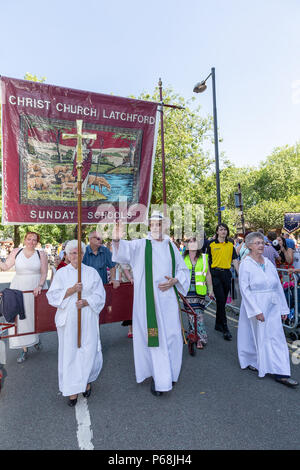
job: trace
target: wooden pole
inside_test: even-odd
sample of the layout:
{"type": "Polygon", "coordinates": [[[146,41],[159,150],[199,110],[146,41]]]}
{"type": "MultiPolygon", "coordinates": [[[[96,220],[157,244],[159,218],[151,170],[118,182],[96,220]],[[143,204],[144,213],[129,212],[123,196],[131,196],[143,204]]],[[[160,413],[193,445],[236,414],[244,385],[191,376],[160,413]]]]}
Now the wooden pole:
{"type": "MultiPolygon", "coordinates": [[[[78,283],[82,282],[81,281],[81,248],[82,226],[82,138],[78,138],[77,161],[77,184],[78,188],[77,209],[77,215],[78,227],[77,231],[78,241],[78,283]]],[[[78,348],[82,347],[81,346],[81,309],[78,309],[77,328],[77,338],[78,348]]],[[[81,292],[78,292],[78,301],[81,300],[81,292]]]]}
{"type": "Polygon", "coordinates": [[[162,161],[162,173],[163,193],[164,214],[164,216],[168,215],[166,213],[166,206],[167,202],[166,195],[166,185],[165,164],[165,158],[164,137],[164,130],[163,109],[164,104],[163,106],[162,85],[162,81],[160,77],[158,84],[159,86],[160,98],[161,110],[160,108],[161,118],[160,120],[161,124],[161,141],[162,161]]]}
{"type": "MultiPolygon", "coordinates": [[[[82,282],[81,281],[81,259],[82,253],[81,249],[82,227],[82,160],[82,139],[90,139],[97,140],[97,134],[82,134],[83,120],[76,120],[77,128],[77,134],[63,134],[62,137],[64,140],[77,138],[77,163],[76,167],[77,171],[77,227],[78,249],[78,283],[82,282]]],[[[81,309],[78,309],[77,334],[77,338],[78,348],[82,347],[81,346],[81,309]]],[[[81,300],[81,292],[78,292],[78,301],[81,300]]]]}

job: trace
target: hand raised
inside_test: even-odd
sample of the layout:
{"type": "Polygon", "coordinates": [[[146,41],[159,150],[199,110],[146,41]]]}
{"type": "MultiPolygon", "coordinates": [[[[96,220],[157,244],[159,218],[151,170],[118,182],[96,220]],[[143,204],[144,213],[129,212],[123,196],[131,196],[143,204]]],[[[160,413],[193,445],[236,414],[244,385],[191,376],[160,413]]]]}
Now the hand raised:
{"type": "Polygon", "coordinates": [[[124,225],[122,222],[119,222],[115,223],[113,228],[112,235],[112,239],[117,241],[123,238],[124,236],[125,228],[124,230],[124,225]]]}

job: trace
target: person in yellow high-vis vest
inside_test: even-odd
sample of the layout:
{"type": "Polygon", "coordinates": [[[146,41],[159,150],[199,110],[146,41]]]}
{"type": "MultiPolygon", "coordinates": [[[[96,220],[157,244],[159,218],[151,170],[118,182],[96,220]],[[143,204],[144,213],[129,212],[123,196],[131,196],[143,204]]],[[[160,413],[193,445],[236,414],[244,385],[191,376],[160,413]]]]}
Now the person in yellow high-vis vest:
{"type": "MultiPolygon", "coordinates": [[[[197,334],[199,338],[197,344],[197,349],[202,349],[204,345],[206,345],[208,340],[204,322],[204,318],[203,313],[205,309],[205,297],[207,294],[207,289],[209,297],[214,297],[212,280],[209,268],[208,255],[202,253],[196,238],[190,238],[187,243],[186,250],[184,254],[184,261],[190,272],[190,284],[189,291],[186,297],[187,300],[197,314],[197,334]]],[[[189,327],[190,332],[194,333],[194,315],[188,315],[189,327]]]]}

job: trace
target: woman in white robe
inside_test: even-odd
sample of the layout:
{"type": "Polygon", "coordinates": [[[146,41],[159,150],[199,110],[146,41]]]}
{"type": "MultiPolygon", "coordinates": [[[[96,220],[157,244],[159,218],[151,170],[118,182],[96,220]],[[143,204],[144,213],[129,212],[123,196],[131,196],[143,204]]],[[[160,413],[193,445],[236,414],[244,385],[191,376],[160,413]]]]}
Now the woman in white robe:
{"type": "Polygon", "coordinates": [[[188,292],[190,281],[190,274],[177,247],[172,243],[175,256],[175,278],[172,277],[172,261],[169,246],[170,238],[162,235],[161,221],[154,216],[150,218],[150,233],[147,238],[151,240],[152,247],[153,285],[155,307],[158,329],[159,347],[148,347],[145,281],[145,251],[146,239],[141,239],[129,241],[113,240],[113,261],[128,264],[132,267],[134,281],[133,326],[133,343],[136,380],[138,384],[148,378],[152,376],[151,391],[156,397],[172,389],[173,383],[177,382],[181,369],[183,345],[179,307],[173,286],[176,285],[177,290],[185,296],[188,292]]]}
{"type": "MultiPolygon", "coordinates": [[[[101,370],[103,362],[100,339],[99,326],[99,314],[104,306],[106,295],[101,278],[94,268],[81,264],[81,276],[82,282],[78,283],[78,272],[77,268],[78,244],[77,240],[73,240],[67,243],[66,252],[71,263],[56,272],[47,294],[49,304],[57,308],[55,319],[58,335],[59,346],[58,357],[58,367],[59,389],[64,396],[70,396],[68,405],[72,406],[76,405],[78,394],[82,393],[87,398],[91,392],[91,382],[96,380],[101,370]],[[77,347],[77,311],[81,307],[81,348],[77,347]],[[77,293],[81,291],[81,300],[77,301],[77,293]]],[[[86,247],[82,242],[82,258],[86,247]]]]}
{"type": "Polygon", "coordinates": [[[254,371],[258,371],[258,376],[263,377],[267,374],[273,374],[275,380],[289,386],[295,386],[299,383],[290,378],[290,364],[288,348],[282,325],[282,318],[285,319],[289,310],[275,266],[266,258],[262,256],[264,248],[264,239],[262,233],[254,232],[247,235],[245,242],[251,253],[241,262],[239,273],[239,283],[242,300],[239,317],[238,334],[238,354],[240,365],[242,369],[248,368],[254,371]]]}

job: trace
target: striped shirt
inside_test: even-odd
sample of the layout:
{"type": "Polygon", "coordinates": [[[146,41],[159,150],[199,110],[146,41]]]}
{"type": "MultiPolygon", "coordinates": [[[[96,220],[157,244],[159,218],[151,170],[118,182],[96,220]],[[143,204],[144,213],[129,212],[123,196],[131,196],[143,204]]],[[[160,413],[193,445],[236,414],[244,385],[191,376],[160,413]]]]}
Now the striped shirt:
{"type": "Polygon", "coordinates": [[[263,256],[267,258],[276,266],[276,262],[275,260],[281,256],[279,254],[271,244],[265,244],[263,255],[263,256]]]}

